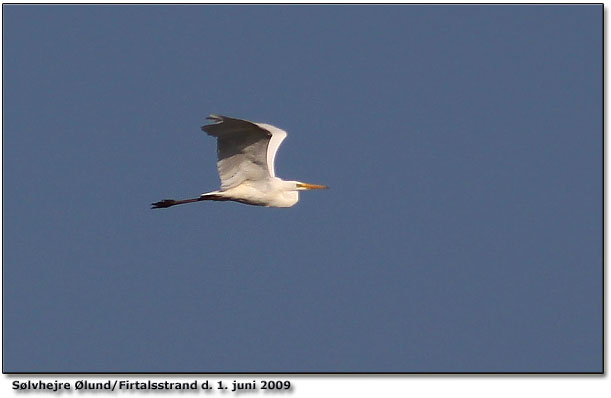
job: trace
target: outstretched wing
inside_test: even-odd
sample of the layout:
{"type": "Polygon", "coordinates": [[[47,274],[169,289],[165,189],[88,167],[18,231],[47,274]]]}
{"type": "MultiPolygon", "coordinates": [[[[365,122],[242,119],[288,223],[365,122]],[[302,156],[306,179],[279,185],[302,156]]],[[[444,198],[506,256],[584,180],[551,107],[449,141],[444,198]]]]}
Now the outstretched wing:
{"type": "Polygon", "coordinates": [[[221,190],[226,190],[241,184],[246,180],[259,181],[275,176],[274,165],[275,155],[280,144],[286,136],[286,132],[273,126],[211,114],[208,118],[218,123],[202,126],[202,130],[212,136],[217,138],[217,150],[218,160],[217,165],[221,182],[221,190]]]}

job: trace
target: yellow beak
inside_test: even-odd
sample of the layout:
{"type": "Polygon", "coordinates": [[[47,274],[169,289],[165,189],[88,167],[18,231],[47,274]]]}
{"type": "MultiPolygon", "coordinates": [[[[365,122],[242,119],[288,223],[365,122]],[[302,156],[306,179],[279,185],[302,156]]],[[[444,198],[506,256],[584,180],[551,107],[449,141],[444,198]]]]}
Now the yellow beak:
{"type": "Polygon", "coordinates": [[[325,185],[310,184],[306,183],[298,183],[297,186],[299,188],[308,190],[315,189],[326,189],[329,187],[325,185]]]}

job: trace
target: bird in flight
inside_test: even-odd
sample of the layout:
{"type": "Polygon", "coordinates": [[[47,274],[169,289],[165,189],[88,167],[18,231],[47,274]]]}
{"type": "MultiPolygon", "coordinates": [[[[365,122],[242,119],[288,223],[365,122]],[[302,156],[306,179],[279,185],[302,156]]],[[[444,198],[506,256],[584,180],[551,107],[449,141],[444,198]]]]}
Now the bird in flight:
{"type": "Polygon", "coordinates": [[[153,209],[166,208],[176,205],[209,200],[220,201],[234,201],[251,205],[271,207],[291,207],[299,201],[299,190],[324,189],[329,188],[324,185],[311,184],[298,181],[285,181],[275,176],[274,161],[278,148],[287,135],[285,131],[268,124],[258,123],[217,115],[210,115],[207,119],[217,122],[200,127],[209,135],[217,138],[217,153],[218,157],[217,166],[221,181],[221,186],[220,190],[204,193],[195,198],[178,200],[166,199],[152,204],[153,209]]]}

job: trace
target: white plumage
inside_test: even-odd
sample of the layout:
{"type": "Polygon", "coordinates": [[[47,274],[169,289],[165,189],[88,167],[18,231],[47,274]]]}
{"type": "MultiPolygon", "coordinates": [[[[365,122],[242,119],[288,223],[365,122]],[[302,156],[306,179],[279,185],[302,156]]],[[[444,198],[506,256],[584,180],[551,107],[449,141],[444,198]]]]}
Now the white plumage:
{"type": "Polygon", "coordinates": [[[304,183],[299,181],[285,181],[275,176],[274,162],[276,154],[280,145],[287,135],[285,131],[269,124],[259,123],[217,115],[211,115],[207,118],[218,123],[202,126],[202,130],[217,139],[218,170],[221,181],[221,186],[220,190],[205,193],[196,198],[180,200],[167,199],[153,204],[153,208],[165,208],[180,204],[209,200],[225,201],[230,200],[252,205],[272,207],[291,207],[299,201],[299,190],[320,189],[326,189],[328,186],[304,183]]]}

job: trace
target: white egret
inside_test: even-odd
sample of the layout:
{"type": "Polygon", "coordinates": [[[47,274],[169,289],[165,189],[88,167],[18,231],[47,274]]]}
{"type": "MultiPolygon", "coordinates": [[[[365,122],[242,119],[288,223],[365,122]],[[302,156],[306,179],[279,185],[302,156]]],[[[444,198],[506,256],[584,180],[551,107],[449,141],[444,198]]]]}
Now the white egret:
{"type": "Polygon", "coordinates": [[[202,130],[209,135],[217,138],[218,171],[221,179],[221,186],[220,190],[205,193],[196,198],[179,200],[167,199],[152,204],[152,208],[167,208],[175,205],[208,200],[223,201],[234,201],[252,205],[272,207],[291,207],[299,201],[299,190],[326,189],[328,186],[304,183],[299,181],[285,181],[275,176],[274,161],[278,148],[287,135],[285,131],[271,125],[216,115],[210,115],[207,119],[218,122],[213,124],[202,126],[202,130]]]}

